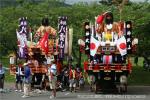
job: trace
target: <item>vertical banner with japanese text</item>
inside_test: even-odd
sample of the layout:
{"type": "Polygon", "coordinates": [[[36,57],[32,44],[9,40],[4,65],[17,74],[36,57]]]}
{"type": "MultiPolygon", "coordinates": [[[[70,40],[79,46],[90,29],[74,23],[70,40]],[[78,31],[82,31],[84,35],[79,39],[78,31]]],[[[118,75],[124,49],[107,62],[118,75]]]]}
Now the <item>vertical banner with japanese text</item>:
{"type": "Polygon", "coordinates": [[[126,21],[125,24],[125,29],[126,35],[127,49],[127,53],[130,54],[132,53],[132,22],[130,21],[126,21]]]}
{"type": "Polygon", "coordinates": [[[85,36],[85,53],[89,55],[90,53],[90,23],[89,22],[85,22],[84,24],[85,36]]]}
{"type": "Polygon", "coordinates": [[[27,34],[28,36],[27,27],[27,18],[23,17],[21,18],[19,18],[19,27],[16,31],[18,43],[18,49],[19,47],[18,54],[19,58],[27,58],[28,53],[27,48],[27,34]]]}
{"type": "Polygon", "coordinates": [[[67,30],[67,17],[66,16],[62,16],[58,18],[58,28],[59,32],[58,30],[59,38],[59,59],[63,59],[64,58],[64,54],[65,42],[65,37],[67,30]]]}

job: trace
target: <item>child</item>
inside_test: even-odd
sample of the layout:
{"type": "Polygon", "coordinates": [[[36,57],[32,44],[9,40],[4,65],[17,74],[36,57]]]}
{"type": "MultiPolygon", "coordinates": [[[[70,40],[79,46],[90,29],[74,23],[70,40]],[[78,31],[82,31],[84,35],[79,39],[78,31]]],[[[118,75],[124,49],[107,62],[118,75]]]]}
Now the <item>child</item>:
{"type": "Polygon", "coordinates": [[[53,61],[51,66],[49,66],[48,71],[49,80],[50,84],[50,88],[52,91],[52,96],[51,94],[50,99],[57,97],[56,96],[56,89],[57,75],[57,71],[56,66],[53,61]]]}
{"type": "Polygon", "coordinates": [[[29,67],[28,63],[24,63],[24,68],[25,66],[24,71],[24,95],[21,97],[25,98],[30,96],[29,92],[30,88],[31,80],[31,69],[29,67]]]}
{"type": "Polygon", "coordinates": [[[21,62],[20,64],[19,62],[18,67],[16,67],[16,82],[15,87],[16,85],[16,90],[15,90],[17,93],[18,89],[18,84],[20,84],[20,91],[21,93],[23,89],[22,85],[23,79],[23,74],[24,76],[23,72],[23,68],[21,62]]]}
{"type": "Polygon", "coordinates": [[[76,80],[77,82],[76,78],[77,74],[75,69],[73,68],[75,67],[72,67],[69,74],[70,85],[69,85],[71,93],[72,91],[76,92],[76,80]]]}

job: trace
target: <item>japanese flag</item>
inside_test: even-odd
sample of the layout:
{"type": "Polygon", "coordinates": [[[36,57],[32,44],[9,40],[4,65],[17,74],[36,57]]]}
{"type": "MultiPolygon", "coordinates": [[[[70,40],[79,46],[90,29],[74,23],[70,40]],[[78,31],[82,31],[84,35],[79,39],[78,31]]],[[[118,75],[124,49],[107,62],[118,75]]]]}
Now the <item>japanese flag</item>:
{"type": "Polygon", "coordinates": [[[91,56],[95,56],[95,55],[100,44],[100,41],[96,40],[93,36],[91,36],[90,45],[90,54],[91,56]]]}
{"type": "Polygon", "coordinates": [[[122,56],[127,54],[127,51],[126,40],[124,36],[123,36],[117,40],[117,48],[118,48],[121,55],[122,56]]]}

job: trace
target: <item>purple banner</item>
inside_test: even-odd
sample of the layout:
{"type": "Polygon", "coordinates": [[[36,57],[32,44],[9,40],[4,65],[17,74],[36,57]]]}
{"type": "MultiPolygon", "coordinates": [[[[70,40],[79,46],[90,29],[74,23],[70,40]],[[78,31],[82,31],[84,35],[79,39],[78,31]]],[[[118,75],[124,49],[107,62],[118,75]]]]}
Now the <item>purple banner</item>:
{"type": "Polygon", "coordinates": [[[58,20],[58,27],[59,33],[58,31],[59,37],[59,59],[63,59],[64,58],[64,54],[65,42],[65,37],[67,30],[67,17],[66,17],[62,16],[64,17],[59,17],[58,20]]]}
{"type": "Polygon", "coordinates": [[[18,49],[19,47],[18,51],[18,54],[19,58],[27,58],[28,53],[27,48],[27,18],[26,18],[23,17],[19,19],[19,29],[17,30],[16,31],[18,43],[18,49]]]}

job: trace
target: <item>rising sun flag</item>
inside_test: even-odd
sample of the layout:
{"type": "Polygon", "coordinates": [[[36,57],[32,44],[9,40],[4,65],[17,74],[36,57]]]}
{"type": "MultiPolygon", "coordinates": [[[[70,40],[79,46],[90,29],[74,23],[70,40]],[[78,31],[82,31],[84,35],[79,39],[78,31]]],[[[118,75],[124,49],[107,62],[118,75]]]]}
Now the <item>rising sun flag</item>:
{"type": "Polygon", "coordinates": [[[91,56],[95,56],[95,55],[100,44],[100,41],[95,39],[92,35],[91,37],[90,44],[90,54],[91,56]]]}

